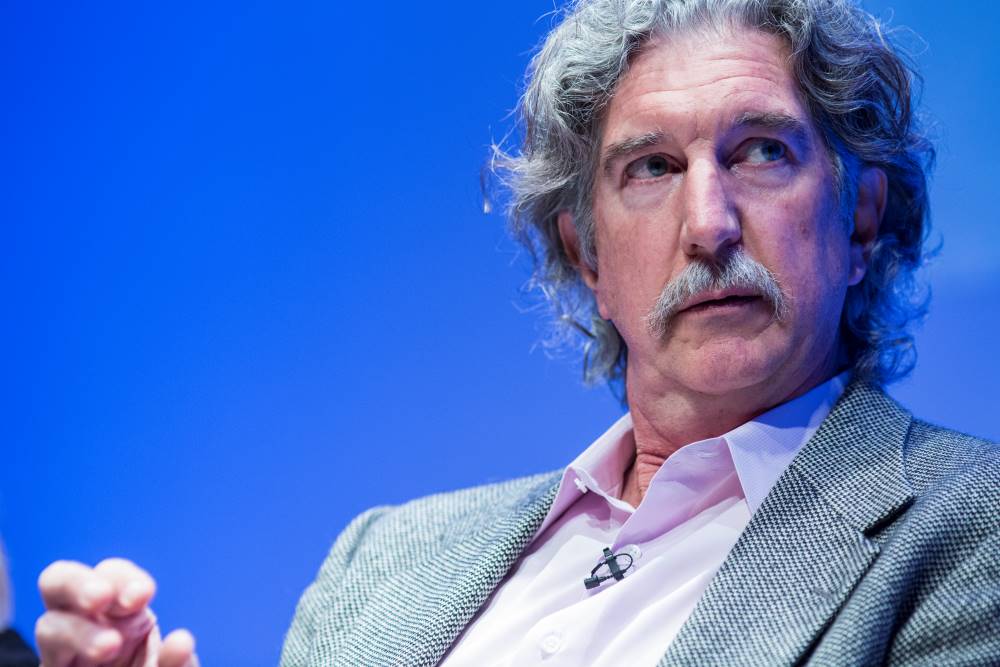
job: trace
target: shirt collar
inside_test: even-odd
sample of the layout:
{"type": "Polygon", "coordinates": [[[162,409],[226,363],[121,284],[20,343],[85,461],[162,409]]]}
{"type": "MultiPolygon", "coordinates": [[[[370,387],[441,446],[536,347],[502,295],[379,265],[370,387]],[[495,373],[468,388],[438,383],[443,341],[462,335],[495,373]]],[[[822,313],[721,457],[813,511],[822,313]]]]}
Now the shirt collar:
{"type": "MultiPolygon", "coordinates": [[[[691,443],[680,449],[697,449],[711,441],[724,440],[728,448],[750,511],[754,513],[793,458],[815,432],[845,388],[851,372],[845,371],[805,393],[770,410],[718,437],[691,443]]],[[[625,473],[634,458],[635,447],[631,414],[626,413],[566,467],[553,505],[536,535],[541,535],[585,490],[595,491],[606,497],[610,503],[628,510],[635,509],[619,499],[625,473]]]]}
{"type": "Polygon", "coordinates": [[[633,424],[630,413],[626,413],[566,467],[555,498],[549,511],[535,536],[539,536],[578,499],[582,492],[593,490],[601,493],[610,499],[617,499],[620,495],[625,471],[631,463],[635,453],[634,440],[632,436],[633,424]]]}

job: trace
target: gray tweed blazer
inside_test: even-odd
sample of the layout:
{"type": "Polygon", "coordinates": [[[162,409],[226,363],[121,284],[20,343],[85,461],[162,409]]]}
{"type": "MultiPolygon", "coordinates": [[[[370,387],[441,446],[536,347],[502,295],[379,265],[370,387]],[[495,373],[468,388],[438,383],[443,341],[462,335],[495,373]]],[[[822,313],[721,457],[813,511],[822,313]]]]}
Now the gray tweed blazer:
{"type": "MultiPolygon", "coordinates": [[[[1000,446],[917,420],[876,387],[853,382],[765,499],[658,665],[1000,665],[1000,446]]],[[[280,659],[282,667],[375,666],[435,665],[511,568],[549,510],[562,472],[558,472],[419,499],[401,506],[374,508],[355,519],[344,531],[300,601],[280,659]]]]}

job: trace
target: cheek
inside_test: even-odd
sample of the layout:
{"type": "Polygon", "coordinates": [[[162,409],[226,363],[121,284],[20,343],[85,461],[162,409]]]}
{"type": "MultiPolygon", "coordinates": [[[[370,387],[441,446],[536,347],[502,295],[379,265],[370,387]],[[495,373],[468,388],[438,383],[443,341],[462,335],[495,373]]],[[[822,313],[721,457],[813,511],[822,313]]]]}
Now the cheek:
{"type": "Polygon", "coordinates": [[[655,288],[656,278],[654,268],[657,264],[654,260],[643,255],[641,246],[628,243],[622,243],[615,245],[605,245],[603,251],[599,250],[599,265],[597,289],[604,316],[623,326],[628,326],[628,320],[634,319],[635,313],[642,309],[642,305],[649,297],[649,293],[655,290],[654,300],[659,292],[659,288],[655,288]]]}
{"type": "Polygon", "coordinates": [[[631,328],[630,321],[640,320],[651,307],[670,278],[677,241],[671,239],[669,223],[657,217],[624,213],[615,217],[604,216],[597,221],[598,282],[597,287],[599,302],[605,311],[605,315],[623,327],[631,328]]]}
{"type": "Polygon", "coordinates": [[[828,201],[806,201],[790,199],[782,202],[774,201],[768,210],[759,210],[755,218],[757,225],[753,233],[745,233],[745,242],[751,255],[758,259],[775,274],[790,300],[793,313],[804,319],[829,319],[831,310],[837,310],[832,303],[842,298],[849,267],[849,245],[846,229],[828,201]]]}

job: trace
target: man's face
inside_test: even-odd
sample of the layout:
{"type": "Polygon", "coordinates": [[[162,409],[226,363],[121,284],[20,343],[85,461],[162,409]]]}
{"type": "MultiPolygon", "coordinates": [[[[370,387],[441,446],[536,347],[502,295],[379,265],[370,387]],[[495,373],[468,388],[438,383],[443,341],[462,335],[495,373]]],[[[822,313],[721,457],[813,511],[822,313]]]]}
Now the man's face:
{"type": "Polygon", "coordinates": [[[842,214],[830,158],[812,122],[787,64],[788,49],[779,38],[759,31],[741,30],[721,36],[692,32],[654,41],[636,58],[620,83],[605,115],[593,193],[597,268],[583,275],[594,291],[601,315],[614,322],[629,348],[629,380],[678,385],[693,391],[715,395],[756,386],[794,389],[834,369],[839,321],[847,286],[861,280],[864,270],[860,252],[851,241],[851,226],[842,214]],[[787,315],[776,319],[773,303],[752,294],[702,294],[694,300],[713,299],[674,314],[664,332],[652,331],[645,321],[662,290],[694,262],[717,265],[734,252],[742,252],[771,271],[786,299],[787,315]]]}

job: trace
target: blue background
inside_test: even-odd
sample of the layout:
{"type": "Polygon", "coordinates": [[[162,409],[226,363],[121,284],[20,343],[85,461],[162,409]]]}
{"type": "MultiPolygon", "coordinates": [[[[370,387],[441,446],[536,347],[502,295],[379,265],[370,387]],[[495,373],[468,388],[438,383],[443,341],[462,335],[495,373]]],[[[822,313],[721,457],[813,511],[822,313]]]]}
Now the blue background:
{"type": "MultiPolygon", "coordinates": [[[[607,390],[581,388],[577,359],[551,359],[537,346],[542,320],[519,292],[528,272],[497,215],[483,215],[478,182],[490,140],[504,135],[530,50],[550,26],[550,0],[489,3],[182,2],[3,3],[0,38],[2,180],[0,288],[4,302],[0,530],[8,545],[20,629],[28,635],[41,608],[34,581],[45,564],[62,556],[92,563],[110,554],[132,558],[152,571],[162,587],[155,606],[166,628],[184,625],[196,632],[205,665],[274,665],[298,596],[311,579],[333,538],[352,515],[372,505],[559,467],[604,430],[620,411],[607,390]]],[[[909,1],[897,5],[893,23],[912,27],[926,40],[918,59],[926,78],[925,105],[942,148],[933,193],[935,226],[945,246],[929,274],[935,293],[930,319],[919,334],[919,370],[892,392],[923,418],[1000,439],[994,383],[1000,371],[994,338],[1000,326],[1000,228],[996,211],[1000,70],[993,32],[1000,14],[994,3],[909,1]]],[[[890,2],[867,3],[884,17],[890,2]]]]}

